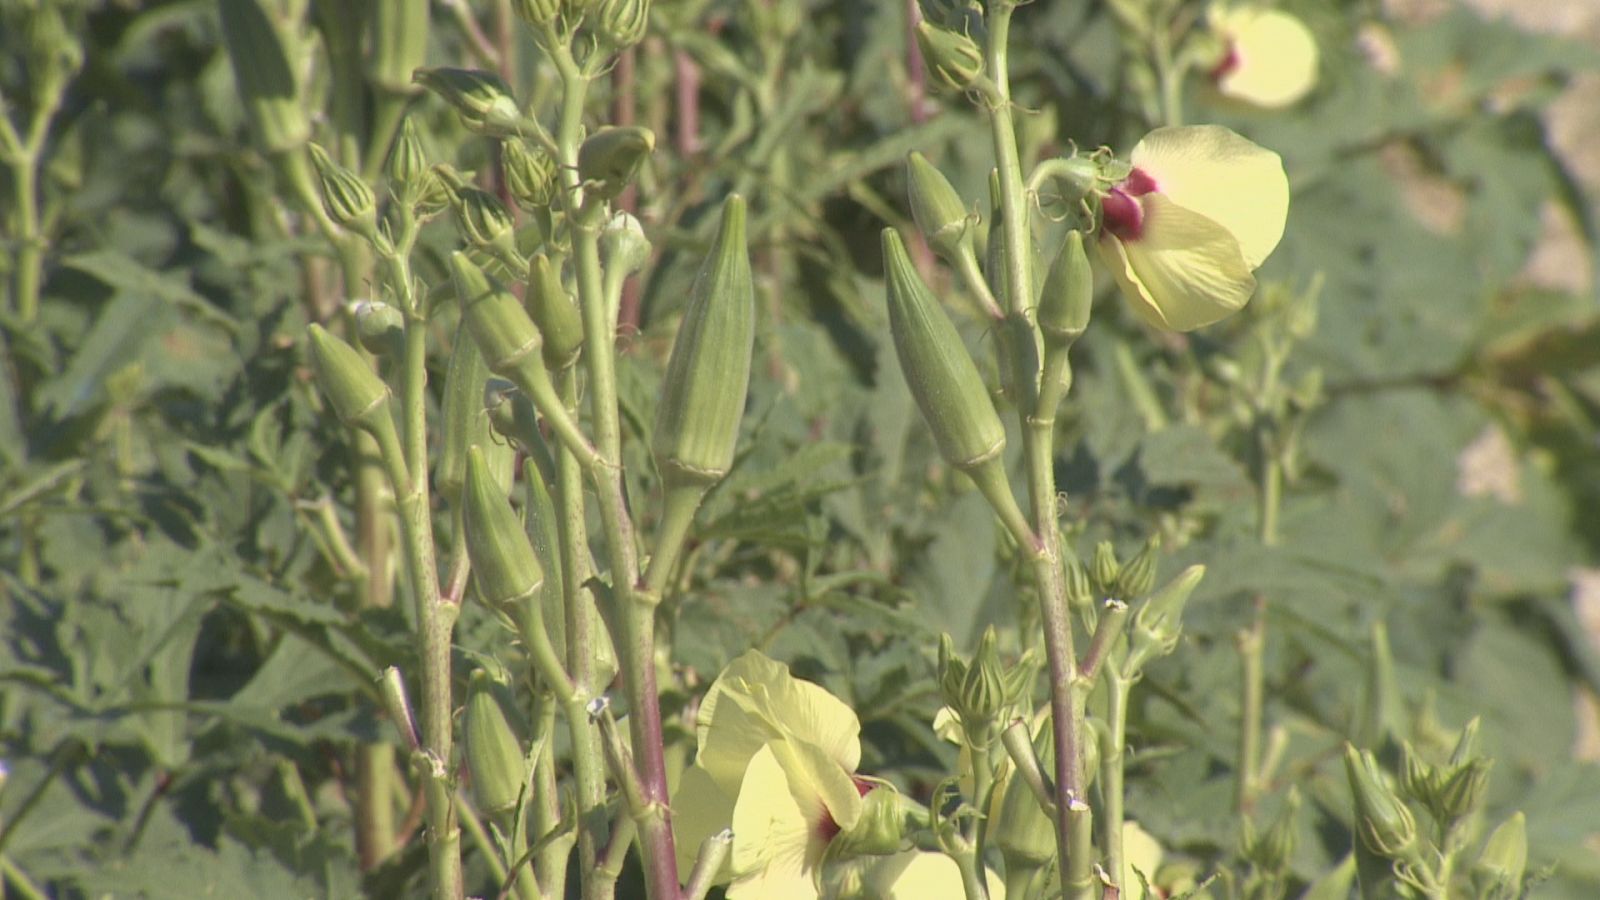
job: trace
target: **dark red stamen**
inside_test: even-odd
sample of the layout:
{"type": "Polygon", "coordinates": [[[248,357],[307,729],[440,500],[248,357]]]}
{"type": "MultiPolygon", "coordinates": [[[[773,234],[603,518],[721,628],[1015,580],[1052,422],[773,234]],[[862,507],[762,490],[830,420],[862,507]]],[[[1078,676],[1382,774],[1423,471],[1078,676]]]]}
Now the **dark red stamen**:
{"type": "Polygon", "coordinates": [[[1136,197],[1157,191],[1158,187],[1154,179],[1141,169],[1134,168],[1123,182],[1109,191],[1102,201],[1103,218],[1105,231],[1118,238],[1125,241],[1138,239],[1142,234],[1144,222],[1144,210],[1136,197]]]}
{"type": "MultiPolygon", "coordinates": [[[[822,819],[817,826],[817,833],[826,841],[830,841],[840,833],[841,829],[829,812],[825,811],[822,819]]],[[[875,782],[856,775],[851,775],[852,781],[857,790],[859,795],[863,797],[878,786],[875,782]]]]}
{"type": "Polygon", "coordinates": [[[1230,41],[1223,57],[1209,72],[1209,76],[1213,82],[1218,82],[1239,68],[1241,61],[1236,45],[1230,41]]]}

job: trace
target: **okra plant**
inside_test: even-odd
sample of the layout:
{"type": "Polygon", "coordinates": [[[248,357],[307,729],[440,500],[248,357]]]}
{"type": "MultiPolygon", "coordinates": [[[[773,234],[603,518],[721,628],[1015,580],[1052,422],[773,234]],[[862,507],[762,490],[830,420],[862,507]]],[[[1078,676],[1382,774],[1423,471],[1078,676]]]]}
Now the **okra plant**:
{"type": "Polygon", "coordinates": [[[0,221],[7,295],[0,346],[0,895],[36,898],[240,892],[276,895],[703,900],[1519,897],[1548,882],[1588,897],[1599,780],[1572,725],[1564,683],[1600,685],[1560,579],[1581,529],[1549,526],[1564,491],[1592,495],[1593,317],[1498,296],[1466,309],[1478,271],[1511,292],[1537,201],[1581,193],[1527,124],[1582,55],[1548,72],[1491,24],[1415,27],[1359,3],[1009,0],[219,0],[204,4],[0,0],[0,221]],[[1470,193],[1460,221],[1395,224],[1411,193],[1381,187],[1405,167],[1426,187],[1470,193]],[[1439,487],[1440,454],[1459,452],[1460,479],[1439,487]]]}

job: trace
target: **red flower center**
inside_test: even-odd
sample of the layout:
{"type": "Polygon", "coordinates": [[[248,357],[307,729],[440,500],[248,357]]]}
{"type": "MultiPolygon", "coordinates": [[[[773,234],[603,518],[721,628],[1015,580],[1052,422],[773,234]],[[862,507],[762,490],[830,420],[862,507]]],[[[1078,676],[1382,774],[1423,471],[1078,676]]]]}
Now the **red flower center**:
{"type": "Polygon", "coordinates": [[[1158,187],[1154,179],[1141,169],[1135,167],[1123,182],[1112,188],[1102,201],[1103,218],[1105,231],[1124,241],[1135,240],[1142,235],[1144,223],[1144,210],[1137,197],[1156,191],[1158,187]]]}
{"type": "Polygon", "coordinates": [[[1241,64],[1241,60],[1236,43],[1230,40],[1227,45],[1226,51],[1223,56],[1209,72],[1209,76],[1214,83],[1219,82],[1226,76],[1238,69],[1241,64]]]}
{"type": "MultiPolygon", "coordinates": [[[[830,812],[825,810],[822,820],[817,824],[817,832],[824,841],[830,841],[839,834],[842,829],[833,818],[830,812]]],[[[877,787],[875,783],[857,775],[850,776],[860,796],[864,796],[877,787]]]]}

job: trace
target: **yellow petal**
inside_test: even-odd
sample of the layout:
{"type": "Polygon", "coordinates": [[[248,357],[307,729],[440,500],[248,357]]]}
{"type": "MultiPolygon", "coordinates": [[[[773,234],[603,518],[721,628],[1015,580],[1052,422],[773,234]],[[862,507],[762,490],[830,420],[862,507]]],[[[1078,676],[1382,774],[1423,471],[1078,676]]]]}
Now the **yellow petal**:
{"type": "Polygon", "coordinates": [[[845,770],[853,773],[860,760],[859,721],[852,709],[819,685],[794,678],[785,666],[752,649],[731,662],[708,691],[696,719],[701,757],[706,768],[731,791],[752,755],[772,738],[794,737],[819,747],[845,770]]]}
{"type": "Polygon", "coordinates": [[[796,740],[773,741],[768,747],[787,777],[791,796],[809,821],[817,825],[828,819],[833,823],[834,832],[854,827],[861,815],[863,804],[860,793],[850,773],[846,771],[831,757],[814,745],[796,740]]]}
{"type": "MultiPolygon", "coordinates": [[[[874,860],[866,868],[862,878],[866,895],[881,900],[962,900],[965,896],[960,870],[954,860],[942,853],[910,851],[874,860]]],[[[985,869],[990,900],[1005,900],[1004,882],[991,870],[985,869]]]]}
{"type": "Polygon", "coordinates": [[[828,834],[819,833],[791,792],[789,779],[771,747],[763,747],[751,758],[733,813],[734,842],[731,851],[731,866],[735,877],[727,895],[732,900],[817,900],[814,872],[826,848],[828,834]]]}
{"type": "MultiPolygon", "coordinates": [[[[699,766],[691,766],[685,769],[671,800],[673,830],[679,870],[686,873],[692,868],[701,846],[707,838],[731,826],[735,807],[734,796],[722,790],[709,773],[699,766]]],[[[717,880],[724,882],[731,872],[725,863],[723,873],[717,880]]]]}
{"type": "Polygon", "coordinates": [[[1161,194],[1149,194],[1140,198],[1145,210],[1144,230],[1138,239],[1125,242],[1104,233],[1096,244],[1102,259],[1137,314],[1151,326],[1165,330],[1188,331],[1217,321],[1245,306],[1254,292],[1255,280],[1241,255],[1239,243],[1228,230],[1202,215],[1174,203],[1161,194]]]}
{"type": "Polygon", "coordinates": [[[1240,8],[1213,15],[1213,26],[1228,44],[1233,58],[1229,67],[1216,78],[1217,89],[1226,96],[1261,107],[1280,108],[1294,103],[1309,93],[1317,79],[1318,49],[1314,37],[1300,20],[1282,11],[1254,8],[1240,8]]]}
{"type": "MultiPolygon", "coordinates": [[[[1255,270],[1276,247],[1284,231],[1289,201],[1288,182],[1279,156],[1220,125],[1162,127],[1151,132],[1131,151],[1130,162],[1155,180],[1157,191],[1176,204],[1208,218],[1235,236],[1248,269],[1255,270]]],[[[1147,231],[1153,227],[1147,220],[1144,226],[1147,231]]]]}
{"type": "Polygon", "coordinates": [[[1155,875],[1164,855],[1164,851],[1158,842],[1133,820],[1124,820],[1122,831],[1124,850],[1125,870],[1122,886],[1122,896],[1131,900],[1144,900],[1145,895],[1134,872],[1135,867],[1149,881],[1153,883],[1155,875]]]}

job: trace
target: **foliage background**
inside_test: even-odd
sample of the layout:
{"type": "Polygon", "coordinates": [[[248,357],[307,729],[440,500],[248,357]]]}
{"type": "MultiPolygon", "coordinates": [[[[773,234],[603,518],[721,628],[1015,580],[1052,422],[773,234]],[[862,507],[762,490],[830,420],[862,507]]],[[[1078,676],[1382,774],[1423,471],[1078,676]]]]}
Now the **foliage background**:
{"type": "MultiPolygon", "coordinates": [[[[1267,603],[1267,723],[1284,727],[1289,749],[1266,804],[1295,782],[1310,800],[1295,870],[1308,879],[1349,848],[1349,802],[1336,750],[1345,734],[1377,727],[1425,741],[1479,714],[1494,768],[1490,820],[1525,809],[1540,897],[1591,897],[1600,887],[1600,748],[1592,714],[1599,676],[1600,339],[1595,303],[1593,105],[1597,44],[1454,3],[1307,3],[1289,3],[1317,31],[1325,56],[1321,86],[1288,113],[1243,113],[1196,88],[1190,118],[1223,122],[1282,154],[1295,190],[1289,227],[1250,315],[1187,340],[1150,339],[1108,293],[1082,345],[1058,468],[1079,553],[1108,538],[1130,551],[1153,530],[1166,537],[1165,573],[1199,560],[1211,570],[1191,608],[1186,643],[1135,692],[1129,811],[1168,846],[1209,865],[1230,855],[1239,672],[1233,642],[1260,596],[1267,603]],[[1229,362],[1246,364],[1279,296],[1317,294],[1317,326],[1289,358],[1286,381],[1321,373],[1275,547],[1257,540],[1247,398],[1223,379],[1229,362]],[[1367,690],[1373,625],[1387,627],[1404,703],[1385,708],[1367,690]]],[[[87,60],[51,133],[46,299],[38,322],[5,321],[0,420],[0,750],[9,772],[0,799],[0,869],[58,896],[391,896],[419,875],[420,842],[377,872],[357,870],[345,795],[352,745],[393,737],[374,706],[376,672],[412,661],[404,612],[361,609],[309,526],[319,515],[347,516],[346,439],[310,388],[301,334],[338,301],[312,290],[326,250],[298,232],[243,129],[212,3],[83,2],[72,8],[87,60]]],[[[734,188],[750,196],[763,313],[744,456],[701,520],[693,588],[669,614],[675,709],[737,652],[756,644],[852,702],[866,725],[865,769],[925,791],[955,755],[931,736],[933,643],[941,630],[968,646],[985,623],[1017,623],[1005,549],[979,496],[936,460],[888,347],[875,235],[883,223],[909,225],[898,161],[914,147],[937,161],[977,207],[990,162],[987,133],[960,100],[919,99],[907,67],[901,4],[779,0],[792,32],[759,31],[743,2],[702,1],[660,6],[636,71],[639,119],[674,135],[673,54],[693,60],[703,74],[698,141],[665,141],[639,196],[659,264],[641,286],[643,318],[623,371],[624,404],[646,424],[673,319],[718,198],[734,188]]],[[[1126,89],[1127,60],[1100,5],[1044,0],[1022,11],[1017,65],[1026,158],[1104,143],[1125,150],[1146,128],[1126,89]]],[[[484,152],[432,101],[419,102],[439,158],[479,166],[484,152]]],[[[463,617],[461,659],[515,653],[482,611],[463,617]]],[[[460,63],[468,51],[446,3],[437,5],[431,60],[460,63]]],[[[0,89],[22,98],[22,34],[0,27],[0,89]]],[[[633,441],[634,497],[653,489],[646,452],[633,441]]],[[[444,225],[429,237],[435,253],[454,244],[444,225]]],[[[525,47],[526,85],[543,83],[525,47]]],[[[965,322],[974,348],[989,337],[965,322]]]]}

